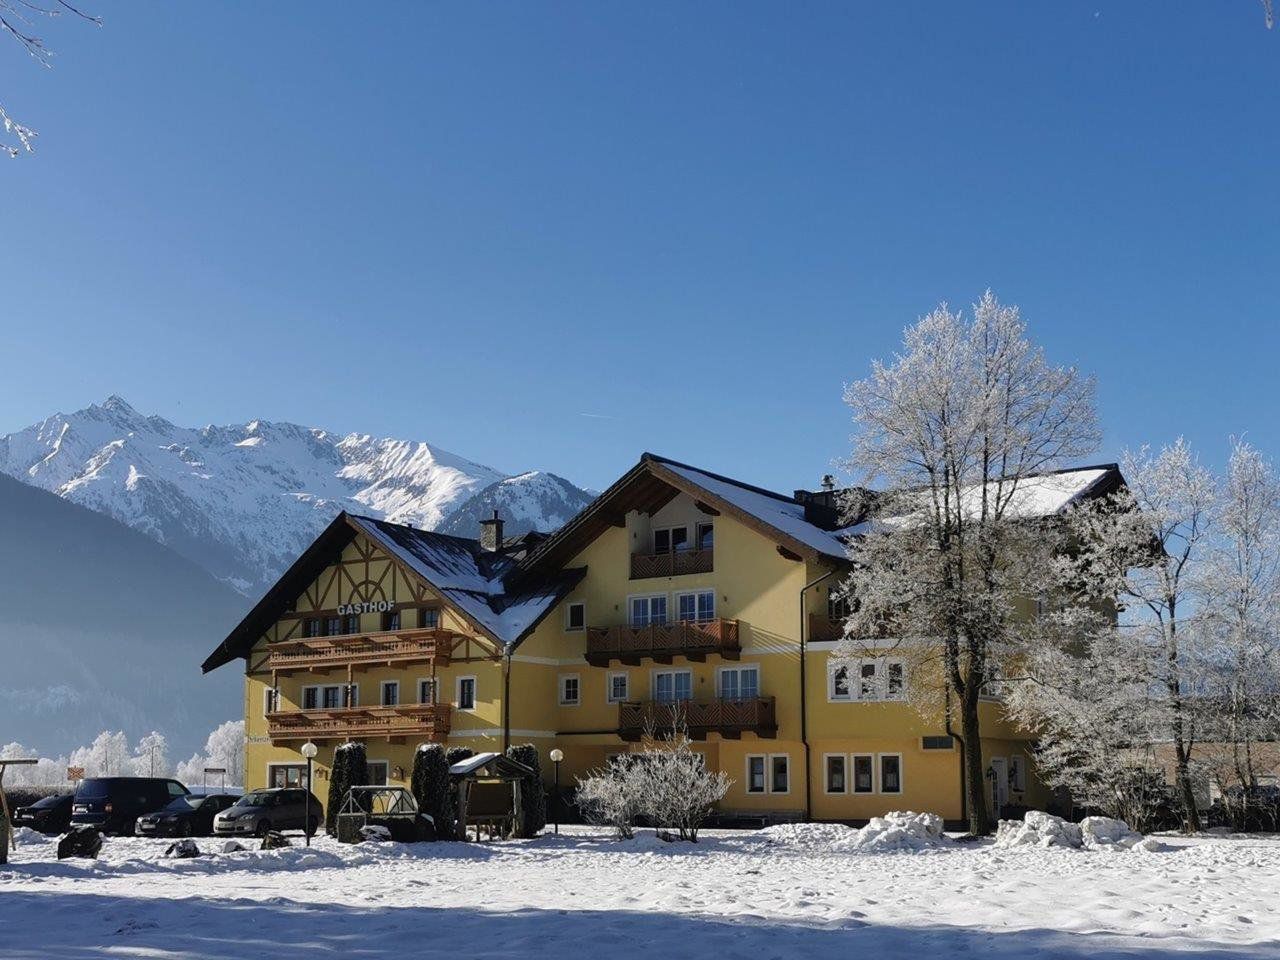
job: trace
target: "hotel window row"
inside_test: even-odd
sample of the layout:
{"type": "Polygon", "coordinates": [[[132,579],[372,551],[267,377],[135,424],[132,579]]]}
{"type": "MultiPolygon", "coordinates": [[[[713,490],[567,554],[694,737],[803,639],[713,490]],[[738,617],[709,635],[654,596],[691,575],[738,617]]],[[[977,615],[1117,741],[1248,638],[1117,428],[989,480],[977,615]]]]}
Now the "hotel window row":
{"type": "Polygon", "coordinates": [[[701,550],[714,549],[714,526],[711,521],[697,522],[694,528],[694,540],[690,542],[690,529],[688,525],[655,528],[652,532],[653,551],[654,555],[682,552],[692,549],[701,550]]]}
{"type": "MultiPolygon", "coordinates": [[[[309,685],[301,688],[301,710],[330,710],[360,706],[359,684],[346,684],[309,685]]],[[[476,704],[476,677],[466,676],[457,678],[456,703],[459,709],[474,709],[476,704]]],[[[401,704],[400,681],[384,681],[379,684],[379,706],[397,706],[401,704]]],[[[418,704],[426,705],[438,703],[438,681],[433,678],[422,678],[417,682],[418,704]]],[[[264,690],[264,714],[276,713],[280,708],[279,690],[269,687],[264,690]]]]}
{"type": "Polygon", "coordinates": [[[895,753],[875,754],[824,754],[824,774],[825,792],[829,794],[900,794],[902,790],[902,755],[895,753]]]}
{"type": "MultiPolygon", "coordinates": [[[[304,638],[351,635],[361,633],[360,615],[347,615],[305,619],[302,626],[304,638]]],[[[417,628],[436,629],[440,622],[440,610],[434,607],[417,609],[417,628]]],[[[382,631],[396,631],[402,629],[402,613],[411,611],[394,611],[383,614],[382,631]]]]}
{"type": "Polygon", "coordinates": [[[868,702],[885,701],[898,701],[906,699],[905,668],[902,660],[893,658],[865,658],[847,663],[833,664],[828,669],[828,699],[833,702],[848,701],[868,702]]]}
{"type": "MultiPolygon", "coordinates": [[[[716,619],[716,604],[715,591],[710,589],[675,592],[674,596],[675,618],[677,622],[706,622],[716,619]]],[[[629,597],[629,623],[633,628],[653,625],[664,625],[669,622],[668,594],[662,593],[629,597]]]]}

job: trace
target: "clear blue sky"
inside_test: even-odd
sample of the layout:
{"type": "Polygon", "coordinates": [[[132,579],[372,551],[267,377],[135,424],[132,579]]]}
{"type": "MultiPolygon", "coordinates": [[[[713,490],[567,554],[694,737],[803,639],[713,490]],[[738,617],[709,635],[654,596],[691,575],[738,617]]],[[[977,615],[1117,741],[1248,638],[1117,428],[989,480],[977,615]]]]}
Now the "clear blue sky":
{"type": "Polygon", "coordinates": [[[42,133],[36,158],[0,163],[5,255],[0,260],[0,432],[116,393],[181,423],[275,419],[426,440],[504,469],[544,468],[600,488],[649,448],[784,489],[813,483],[846,448],[849,428],[840,388],[894,349],[903,326],[942,300],[968,305],[987,286],[1021,307],[1052,357],[1097,374],[1110,460],[1124,446],[1186,435],[1217,460],[1229,432],[1242,432],[1280,456],[1276,395],[1280,342],[1280,30],[1266,31],[1259,2],[691,4],[83,2],[107,20],[101,31],[69,19],[43,27],[58,65],[43,71],[7,40],[0,48],[0,103],[42,133]]]}

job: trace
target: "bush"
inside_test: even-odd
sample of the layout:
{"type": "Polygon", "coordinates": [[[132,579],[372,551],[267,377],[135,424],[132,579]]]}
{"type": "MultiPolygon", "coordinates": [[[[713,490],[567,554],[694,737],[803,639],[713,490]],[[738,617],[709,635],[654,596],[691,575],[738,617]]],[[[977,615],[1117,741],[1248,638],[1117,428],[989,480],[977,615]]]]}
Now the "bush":
{"type": "Polygon", "coordinates": [[[469,748],[458,746],[449,748],[446,752],[447,765],[451,766],[456,763],[469,758],[475,755],[474,751],[469,748]]]}
{"type": "Polygon", "coordinates": [[[39,800],[51,796],[70,794],[75,791],[67,786],[19,786],[7,789],[5,792],[10,812],[18,808],[29,806],[39,800]]]}
{"type": "Polygon", "coordinates": [[[528,839],[535,837],[546,827],[546,791],[541,777],[539,756],[535,747],[531,744],[509,746],[506,752],[509,758],[531,768],[533,773],[521,780],[521,821],[517,826],[517,836],[528,839]]]}
{"type": "Polygon", "coordinates": [[[415,753],[411,784],[411,789],[421,812],[433,817],[437,837],[450,837],[454,835],[455,812],[449,774],[449,763],[443,746],[439,744],[423,744],[415,753]]]}
{"type": "Polygon", "coordinates": [[[633,826],[640,811],[640,794],[632,780],[632,765],[627,757],[613,757],[605,766],[578,780],[574,800],[583,818],[590,823],[613,828],[619,839],[628,839],[634,836],[633,826]]]}
{"type": "Polygon", "coordinates": [[[367,757],[365,746],[361,743],[348,742],[338,747],[335,752],[333,765],[330,775],[329,791],[325,814],[326,831],[331,835],[336,836],[337,817],[351,787],[368,784],[367,757]]]}

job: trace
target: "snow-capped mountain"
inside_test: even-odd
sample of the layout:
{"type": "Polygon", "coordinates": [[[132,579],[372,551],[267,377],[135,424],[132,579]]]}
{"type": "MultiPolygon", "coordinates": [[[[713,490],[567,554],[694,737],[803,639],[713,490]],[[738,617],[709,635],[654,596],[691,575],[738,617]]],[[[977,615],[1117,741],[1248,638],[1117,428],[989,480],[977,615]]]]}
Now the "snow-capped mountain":
{"type": "MultiPolygon", "coordinates": [[[[248,595],[258,595],[341,509],[428,529],[435,529],[469,498],[508,479],[506,474],[424,443],[356,434],[341,436],[322,429],[257,420],[239,426],[180,427],[161,417],[142,415],[117,395],[72,414],[58,414],[0,439],[0,472],[112,517],[155,538],[248,595]]],[[[511,498],[512,506],[541,501],[542,514],[531,507],[506,528],[513,533],[532,528],[553,529],[576,510],[584,491],[556,478],[564,486],[545,487],[542,494],[511,498]]],[[[536,487],[517,481],[516,491],[536,487]]]]}
{"type": "Polygon", "coordinates": [[[511,536],[535,529],[549,532],[563,525],[594,499],[593,495],[557,475],[537,470],[495,482],[474,495],[457,507],[436,529],[443,533],[473,538],[479,536],[481,519],[491,517],[496,510],[504,520],[504,536],[511,536]]]}

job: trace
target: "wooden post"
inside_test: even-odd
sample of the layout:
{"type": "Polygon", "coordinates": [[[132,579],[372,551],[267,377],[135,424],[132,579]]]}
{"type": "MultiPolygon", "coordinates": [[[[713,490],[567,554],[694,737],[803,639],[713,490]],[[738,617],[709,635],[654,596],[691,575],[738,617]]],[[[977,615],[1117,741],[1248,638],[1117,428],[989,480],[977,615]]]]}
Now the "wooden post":
{"type": "Polygon", "coordinates": [[[522,814],[522,779],[516,779],[512,781],[513,809],[514,820],[511,834],[514,836],[519,836],[521,832],[523,819],[522,814]]]}
{"type": "Polygon", "coordinates": [[[469,781],[464,778],[458,782],[458,823],[456,831],[457,838],[465,841],[467,837],[466,830],[468,801],[469,797],[469,781]]]}

